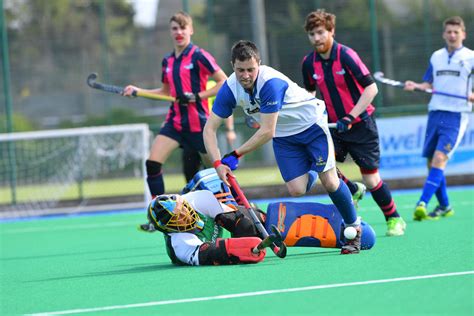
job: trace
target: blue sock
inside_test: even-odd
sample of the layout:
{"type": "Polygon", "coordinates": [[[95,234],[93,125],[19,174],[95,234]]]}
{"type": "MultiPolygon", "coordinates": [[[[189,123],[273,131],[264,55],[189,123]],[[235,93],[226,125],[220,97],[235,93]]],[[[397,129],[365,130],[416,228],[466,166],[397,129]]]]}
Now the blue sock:
{"type": "Polygon", "coordinates": [[[352,196],[346,184],[339,178],[340,184],[338,188],[335,192],[328,192],[329,196],[343,218],[346,224],[351,224],[357,221],[357,215],[356,210],[352,202],[352,196]]]}
{"type": "Polygon", "coordinates": [[[441,182],[444,177],[444,171],[441,169],[432,167],[425,182],[422,194],[419,200],[425,202],[425,204],[428,204],[430,200],[439,187],[441,182]]]}
{"type": "Polygon", "coordinates": [[[435,193],[438,200],[440,206],[443,207],[448,207],[449,205],[449,198],[447,192],[447,188],[446,179],[443,175],[443,177],[437,190],[435,193]]]}
{"type": "Polygon", "coordinates": [[[311,169],[308,173],[308,181],[306,189],[306,193],[310,191],[316,183],[317,179],[318,179],[318,175],[316,171],[312,170],[311,169]]]}

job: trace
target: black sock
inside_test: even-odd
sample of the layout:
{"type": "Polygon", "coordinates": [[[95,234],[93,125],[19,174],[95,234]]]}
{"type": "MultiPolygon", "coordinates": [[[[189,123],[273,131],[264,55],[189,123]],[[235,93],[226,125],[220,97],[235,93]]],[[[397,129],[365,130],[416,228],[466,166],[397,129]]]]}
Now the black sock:
{"type": "Polygon", "coordinates": [[[155,161],[148,160],[146,161],[147,177],[147,181],[151,195],[154,197],[158,195],[164,194],[165,190],[163,178],[162,171],[161,169],[162,165],[161,163],[155,161]]]}
{"type": "Polygon", "coordinates": [[[345,182],[351,193],[351,195],[353,195],[357,192],[358,188],[356,184],[348,179],[348,177],[347,179],[338,168],[336,168],[337,172],[339,178],[345,182]]]}
{"type": "Polygon", "coordinates": [[[378,205],[381,209],[384,215],[386,220],[392,217],[400,217],[396,209],[396,205],[391,195],[391,193],[387,185],[381,180],[378,185],[370,190],[373,198],[378,205]]]}

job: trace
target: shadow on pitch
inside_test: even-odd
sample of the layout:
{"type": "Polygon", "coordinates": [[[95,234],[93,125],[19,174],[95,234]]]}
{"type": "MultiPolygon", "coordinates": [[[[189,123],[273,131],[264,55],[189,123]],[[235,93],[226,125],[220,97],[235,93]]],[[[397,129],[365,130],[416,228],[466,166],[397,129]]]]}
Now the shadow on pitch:
{"type": "Polygon", "coordinates": [[[120,269],[108,271],[85,273],[86,274],[65,276],[26,281],[26,283],[33,283],[49,281],[60,281],[76,279],[80,279],[102,277],[107,277],[121,275],[126,275],[138,273],[154,272],[170,270],[182,269],[191,268],[195,267],[182,266],[184,267],[178,267],[169,263],[164,264],[140,265],[133,265],[129,268],[120,269]]]}
{"type": "Polygon", "coordinates": [[[78,256],[94,254],[115,253],[123,251],[128,251],[132,250],[145,249],[149,250],[151,246],[146,246],[142,247],[133,247],[117,249],[117,248],[105,250],[100,250],[86,251],[76,252],[72,251],[72,252],[52,254],[40,255],[23,256],[11,257],[0,258],[0,261],[13,261],[17,260],[19,261],[24,260],[47,259],[58,257],[63,257],[78,256]]]}

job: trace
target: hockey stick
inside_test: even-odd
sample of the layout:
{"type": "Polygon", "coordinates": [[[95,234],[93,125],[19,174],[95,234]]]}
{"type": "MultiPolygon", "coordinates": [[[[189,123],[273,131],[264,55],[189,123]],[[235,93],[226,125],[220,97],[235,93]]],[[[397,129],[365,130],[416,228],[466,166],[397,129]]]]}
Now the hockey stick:
{"type": "Polygon", "coordinates": [[[262,242],[253,250],[254,253],[259,251],[264,248],[270,246],[272,250],[278,257],[282,258],[286,257],[287,250],[286,246],[283,241],[280,233],[277,228],[272,226],[272,230],[273,234],[269,235],[263,225],[257,217],[239,185],[236,180],[234,176],[230,176],[227,178],[232,188],[236,193],[238,198],[243,204],[247,209],[252,218],[257,229],[264,238],[262,242]]]}
{"type": "MultiPolygon", "coordinates": [[[[405,87],[405,83],[387,78],[384,77],[384,73],[382,72],[375,72],[373,75],[376,80],[384,84],[400,88],[404,88],[405,87]]],[[[448,93],[446,92],[436,91],[432,89],[423,89],[415,88],[414,91],[422,92],[430,94],[434,94],[441,95],[449,97],[457,98],[461,99],[468,100],[468,98],[469,97],[460,95],[448,93]]]]}
{"type": "MultiPolygon", "coordinates": [[[[119,94],[123,94],[123,87],[107,84],[96,82],[98,75],[95,73],[91,73],[87,79],[87,83],[89,87],[107,92],[119,94]]],[[[159,95],[147,92],[141,91],[133,91],[132,96],[138,97],[142,97],[155,100],[168,101],[172,101],[172,102],[176,101],[174,97],[162,95],[159,95]]]]}
{"type": "MultiPolygon", "coordinates": [[[[280,245],[280,250],[281,252],[283,241],[283,239],[280,232],[276,226],[271,224],[272,234],[262,240],[259,245],[258,245],[251,251],[256,254],[257,254],[263,249],[267,247],[269,247],[273,244],[278,245],[280,245]]],[[[282,257],[282,255],[276,255],[284,259],[284,256],[286,256],[286,244],[285,247],[285,253],[282,257]]]]}

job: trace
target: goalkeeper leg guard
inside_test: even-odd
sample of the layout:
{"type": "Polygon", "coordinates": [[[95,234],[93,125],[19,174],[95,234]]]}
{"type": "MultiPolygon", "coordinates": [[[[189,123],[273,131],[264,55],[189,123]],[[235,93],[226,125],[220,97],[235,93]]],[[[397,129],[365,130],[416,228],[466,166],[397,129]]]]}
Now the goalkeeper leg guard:
{"type": "Polygon", "coordinates": [[[218,239],[215,243],[205,243],[200,246],[199,251],[199,265],[224,265],[244,263],[257,263],[263,260],[266,254],[265,248],[255,255],[252,251],[261,241],[261,239],[257,237],[243,237],[241,238],[218,239]]]}

